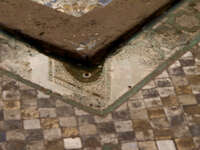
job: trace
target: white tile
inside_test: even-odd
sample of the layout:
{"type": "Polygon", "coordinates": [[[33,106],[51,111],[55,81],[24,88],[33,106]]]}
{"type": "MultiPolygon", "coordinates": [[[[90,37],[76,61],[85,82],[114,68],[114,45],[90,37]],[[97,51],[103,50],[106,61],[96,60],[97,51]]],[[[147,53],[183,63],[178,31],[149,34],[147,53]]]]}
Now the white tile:
{"type": "Polygon", "coordinates": [[[77,149],[82,148],[82,146],[81,139],[78,137],[74,138],[65,138],[64,141],[64,145],[65,149],[77,149]]]}
{"type": "Polygon", "coordinates": [[[137,144],[138,143],[133,142],[131,143],[126,143],[122,144],[122,150],[139,150],[137,144]]]}
{"type": "Polygon", "coordinates": [[[165,140],[161,141],[157,141],[157,145],[159,149],[160,150],[176,150],[174,143],[172,140],[165,140]]]}

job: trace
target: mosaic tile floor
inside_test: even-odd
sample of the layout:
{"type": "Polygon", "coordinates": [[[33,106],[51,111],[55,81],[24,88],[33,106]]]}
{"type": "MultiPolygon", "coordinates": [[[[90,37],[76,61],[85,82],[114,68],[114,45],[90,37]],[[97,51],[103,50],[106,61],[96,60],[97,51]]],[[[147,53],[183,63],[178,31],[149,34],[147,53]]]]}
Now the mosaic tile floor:
{"type": "MultiPolygon", "coordinates": [[[[162,21],[148,29],[134,39],[121,51],[115,55],[117,59],[115,62],[120,62],[121,59],[126,64],[123,54],[129,49],[134,50],[134,40],[140,40],[141,36],[143,43],[137,42],[142,52],[156,51],[158,47],[164,50],[166,58],[171,54],[169,50],[179,50],[180,48],[186,53],[154,79],[150,78],[150,82],[140,89],[138,93],[127,97],[128,99],[118,108],[103,117],[97,116],[66,103],[58,96],[54,94],[49,94],[34,84],[28,83],[12,73],[23,75],[23,78],[29,77],[31,70],[26,62],[27,58],[33,58],[38,55],[44,57],[23,44],[2,34],[0,39],[1,45],[0,57],[1,67],[5,68],[0,70],[0,150],[70,150],[74,149],[79,150],[200,150],[200,43],[198,38],[199,28],[196,22],[200,11],[200,0],[190,0],[174,10],[168,17],[164,17],[162,21]],[[156,31],[153,39],[148,36],[151,31],[156,31]],[[16,56],[24,56],[22,60],[16,58],[16,56]],[[26,67],[21,69],[21,64],[26,67]],[[186,18],[191,21],[185,22],[186,18]],[[11,55],[7,55],[9,50],[11,55]],[[6,49],[6,51],[1,50],[6,49]]],[[[154,53],[143,60],[141,64],[154,64],[160,62],[160,55],[154,53]]],[[[123,73],[124,80],[122,82],[129,80],[123,73]]],[[[43,78],[44,74],[40,74],[39,78],[43,78]]],[[[123,87],[127,87],[128,84],[123,87]]]]}
{"type": "Polygon", "coordinates": [[[140,90],[137,94],[133,96],[116,110],[109,114],[105,117],[101,117],[86,113],[65,103],[56,97],[50,96],[38,90],[6,76],[0,73],[0,149],[5,150],[70,150],[74,149],[83,150],[200,150],[200,44],[194,47],[190,52],[188,52],[161,74],[140,90]]]}
{"type": "Polygon", "coordinates": [[[89,12],[100,5],[100,6],[104,7],[109,4],[112,0],[31,0],[44,5],[45,5],[54,9],[76,17],[79,17],[89,12]]]}
{"type": "Polygon", "coordinates": [[[153,76],[155,76],[183,53],[187,51],[200,41],[200,36],[199,34],[200,28],[199,24],[200,20],[200,14],[198,6],[199,0],[187,1],[179,7],[171,11],[154,24],[149,26],[125,45],[121,48],[117,50],[117,53],[107,59],[105,63],[92,70],[85,70],[78,66],[73,66],[48,57],[38,52],[26,44],[6,35],[1,32],[0,37],[1,48],[0,55],[0,68],[11,72],[12,76],[20,75],[26,83],[39,89],[43,88],[49,90],[55,94],[60,96],[66,102],[80,108],[96,114],[106,114],[114,110],[135,93],[145,84],[149,82],[153,76]]]}

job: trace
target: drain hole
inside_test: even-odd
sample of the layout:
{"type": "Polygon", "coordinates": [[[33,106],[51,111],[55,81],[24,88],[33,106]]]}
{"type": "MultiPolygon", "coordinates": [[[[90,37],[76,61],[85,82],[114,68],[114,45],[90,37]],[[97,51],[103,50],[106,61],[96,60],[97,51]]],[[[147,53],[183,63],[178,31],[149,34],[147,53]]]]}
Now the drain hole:
{"type": "Polygon", "coordinates": [[[93,75],[91,73],[87,72],[82,74],[83,78],[89,78],[93,75]]]}

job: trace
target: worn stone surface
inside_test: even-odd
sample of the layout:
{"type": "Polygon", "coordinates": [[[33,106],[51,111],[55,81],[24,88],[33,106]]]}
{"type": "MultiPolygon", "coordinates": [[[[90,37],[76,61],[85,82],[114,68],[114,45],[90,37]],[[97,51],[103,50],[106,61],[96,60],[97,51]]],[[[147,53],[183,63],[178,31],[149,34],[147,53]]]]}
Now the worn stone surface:
{"type": "Polygon", "coordinates": [[[126,32],[137,26],[132,32],[137,30],[139,24],[146,22],[147,17],[151,16],[156,12],[167,5],[175,1],[176,0],[160,0],[159,3],[156,1],[143,1],[137,0],[133,1],[131,0],[120,2],[122,1],[116,0],[112,1],[107,7],[102,7],[94,9],[93,12],[78,18],[61,13],[51,8],[45,7],[41,3],[61,11],[68,12],[68,14],[80,16],[83,12],[83,7],[86,12],[95,7],[95,3],[103,4],[108,1],[103,0],[97,1],[93,0],[94,4],[89,7],[80,4],[82,1],[49,1],[34,0],[34,2],[30,0],[21,0],[16,3],[13,1],[1,1],[0,8],[1,27],[13,33],[17,33],[17,29],[23,35],[40,45],[41,49],[43,52],[47,51],[55,55],[69,58],[70,57],[83,62],[96,64],[108,52],[111,47],[108,50],[108,45],[115,40],[120,38],[126,32]],[[13,17],[13,10],[17,14],[18,18],[13,17]],[[123,26],[120,22],[124,22],[123,26]],[[53,26],[58,23],[60,25],[53,26]],[[23,6],[23,11],[20,10],[23,6]],[[5,11],[7,15],[4,15],[5,11]],[[39,2],[40,4],[34,3],[39,2]]]}

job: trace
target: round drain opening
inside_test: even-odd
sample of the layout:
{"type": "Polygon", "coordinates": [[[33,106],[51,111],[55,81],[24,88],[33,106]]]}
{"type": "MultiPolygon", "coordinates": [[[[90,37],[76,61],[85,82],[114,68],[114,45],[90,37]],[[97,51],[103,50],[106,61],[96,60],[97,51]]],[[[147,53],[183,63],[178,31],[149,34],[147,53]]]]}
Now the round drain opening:
{"type": "Polygon", "coordinates": [[[91,78],[92,74],[90,72],[86,72],[82,74],[83,78],[88,78],[86,79],[91,78]]]}

